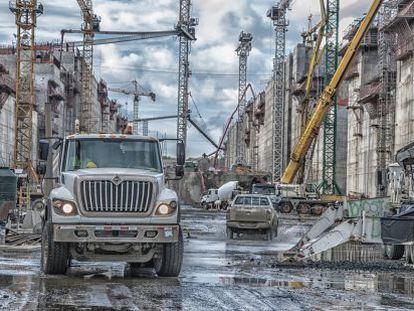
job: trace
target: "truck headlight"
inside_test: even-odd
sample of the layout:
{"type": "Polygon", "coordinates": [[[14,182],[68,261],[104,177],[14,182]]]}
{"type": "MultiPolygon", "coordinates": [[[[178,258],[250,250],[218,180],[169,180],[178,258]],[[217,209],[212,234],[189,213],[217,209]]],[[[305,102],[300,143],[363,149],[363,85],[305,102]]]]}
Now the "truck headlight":
{"type": "Polygon", "coordinates": [[[78,214],[75,204],[72,202],[60,200],[53,200],[53,207],[55,212],[60,215],[67,216],[73,216],[78,214]]]}
{"type": "Polygon", "coordinates": [[[176,201],[172,201],[168,204],[166,203],[162,203],[157,207],[156,214],[157,215],[165,216],[174,213],[177,208],[178,205],[176,201]]]}

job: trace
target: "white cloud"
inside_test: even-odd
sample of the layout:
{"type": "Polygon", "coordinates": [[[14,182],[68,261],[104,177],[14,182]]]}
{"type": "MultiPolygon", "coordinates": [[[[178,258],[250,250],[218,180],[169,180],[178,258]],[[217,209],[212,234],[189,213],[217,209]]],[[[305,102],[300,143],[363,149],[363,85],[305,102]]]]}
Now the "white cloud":
{"type": "MultiPolygon", "coordinates": [[[[190,65],[194,73],[190,83],[192,93],[207,124],[208,130],[217,141],[221,135],[223,124],[237,105],[238,59],[235,51],[239,34],[242,29],[253,33],[253,49],[249,58],[249,82],[256,86],[264,86],[264,81],[271,73],[274,44],[273,31],[270,20],[266,16],[266,11],[275,4],[275,0],[193,0],[193,14],[201,20],[196,32],[197,40],[192,46],[190,65]]],[[[147,88],[152,89],[157,95],[157,104],[152,104],[146,98],[142,98],[141,115],[148,116],[174,114],[177,110],[177,92],[178,40],[167,38],[96,47],[95,52],[95,71],[114,86],[129,87],[132,80],[136,79],[147,88]]],[[[117,1],[94,0],[95,12],[102,17],[101,29],[105,30],[148,31],[172,29],[178,20],[178,0],[121,0],[117,1]]],[[[37,41],[58,40],[61,28],[80,29],[82,21],[80,11],[75,1],[61,1],[43,0],[45,14],[38,18],[37,41]]],[[[307,27],[307,17],[312,12],[315,23],[319,17],[319,0],[296,1],[288,15],[290,22],[288,37],[289,49],[299,42],[300,38],[299,32],[307,27]]],[[[14,17],[8,10],[8,1],[0,1],[0,44],[11,44],[15,30],[14,17]]],[[[342,2],[341,32],[354,17],[358,17],[368,8],[370,1],[347,0],[342,2]]],[[[189,132],[190,146],[189,155],[200,155],[211,150],[210,145],[191,128],[189,132]]],[[[176,130],[176,120],[151,123],[149,128],[173,136],[176,130]]],[[[114,95],[122,103],[127,102],[131,103],[131,96],[114,95]]],[[[68,40],[81,40],[81,35],[67,35],[68,40]]]]}

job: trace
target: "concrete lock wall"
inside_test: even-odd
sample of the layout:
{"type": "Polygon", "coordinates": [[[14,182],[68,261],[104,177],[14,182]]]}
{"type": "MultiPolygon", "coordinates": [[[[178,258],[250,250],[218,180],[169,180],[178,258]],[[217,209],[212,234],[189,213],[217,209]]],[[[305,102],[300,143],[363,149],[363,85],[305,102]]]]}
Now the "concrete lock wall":
{"type": "Polygon", "coordinates": [[[396,97],[395,131],[395,141],[394,150],[395,152],[414,141],[414,109],[413,105],[414,99],[414,61],[412,55],[410,57],[402,61],[398,62],[396,97]]]}
{"type": "Polygon", "coordinates": [[[12,165],[14,154],[14,146],[15,130],[14,126],[15,122],[15,113],[14,115],[15,100],[12,96],[8,96],[2,109],[0,109],[0,166],[8,167],[12,165]]]}

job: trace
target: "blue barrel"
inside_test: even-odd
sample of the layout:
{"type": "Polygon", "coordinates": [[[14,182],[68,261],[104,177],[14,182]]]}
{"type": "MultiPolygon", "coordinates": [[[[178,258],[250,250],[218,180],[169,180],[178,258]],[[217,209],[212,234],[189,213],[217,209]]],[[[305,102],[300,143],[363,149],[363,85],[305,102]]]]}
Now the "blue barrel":
{"type": "Polygon", "coordinates": [[[18,177],[8,168],[0,168],[0,224],[6,221],[10,210],[16,205],[17,187],[17,183],[18,177]]]}

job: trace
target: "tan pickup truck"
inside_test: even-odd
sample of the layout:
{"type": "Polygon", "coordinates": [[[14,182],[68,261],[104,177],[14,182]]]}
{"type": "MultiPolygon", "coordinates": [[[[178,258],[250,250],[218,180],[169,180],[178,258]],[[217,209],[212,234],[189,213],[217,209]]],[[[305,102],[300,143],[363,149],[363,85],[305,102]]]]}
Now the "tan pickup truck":
{"type": "Polygon", "coordinates": [[[267,240],[271,240],[277,236],[278,218],[277,213],[274,208],[270,197],[263,195],[247,194],[237,195],[228,211],[226,216],[227,222],[227,236],[231,239],[233,239],[235,234],[244,233],[260,233],[264,234],[267,240]]]}

